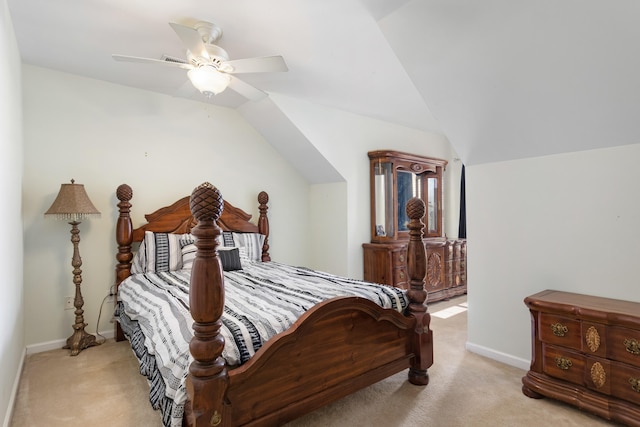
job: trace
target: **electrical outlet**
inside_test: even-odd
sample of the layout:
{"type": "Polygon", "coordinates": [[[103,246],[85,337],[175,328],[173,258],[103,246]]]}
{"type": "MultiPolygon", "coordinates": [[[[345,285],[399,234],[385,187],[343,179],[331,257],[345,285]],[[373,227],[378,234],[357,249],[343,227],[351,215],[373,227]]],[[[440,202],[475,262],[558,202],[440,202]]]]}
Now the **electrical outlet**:
{"type": "Polygon", "coordinates": [[[112,295],[108,295],[107,298],[107,302],[114,302],[114,297],[116,296],[112,295]]]}
{"type": "Polygon", "coordinates": [[[65,300],[65,310],[75,309],[74,302],[74,297],[66,297],[65,300]]]}

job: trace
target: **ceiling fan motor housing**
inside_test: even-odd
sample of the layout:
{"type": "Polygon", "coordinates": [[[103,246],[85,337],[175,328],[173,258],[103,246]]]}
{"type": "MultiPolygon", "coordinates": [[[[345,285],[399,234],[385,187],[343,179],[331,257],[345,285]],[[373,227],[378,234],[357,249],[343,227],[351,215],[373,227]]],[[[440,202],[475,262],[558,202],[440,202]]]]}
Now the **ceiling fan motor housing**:
{"type": "Polygon", "coordinates": [[[194,26],[202,38],[204,44],[213,44],[222,38],[222,29],[218,26],[212,23],[205,21],[198,21],[194,26]]]}
{"type": "Polygon", "coordinates": [[[191,63],[196,66],[208,65],[212,65],[218,68],[225,62],[229,60],[229,56],[227,52],[219,46],[211,44],[205,44],[204,46],[209,56],[208,58],[193,55],[193,53],[188,50],[187,55],[191,63]]]}

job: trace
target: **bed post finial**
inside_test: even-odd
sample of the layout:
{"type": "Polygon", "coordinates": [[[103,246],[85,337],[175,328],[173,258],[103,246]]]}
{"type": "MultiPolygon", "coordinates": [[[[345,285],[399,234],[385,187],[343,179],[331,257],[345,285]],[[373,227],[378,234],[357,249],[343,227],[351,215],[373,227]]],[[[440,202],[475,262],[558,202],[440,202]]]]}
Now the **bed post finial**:
{"type": "Polygon", "coordinates": [[[131,187],[129,185],[125,184],[121,184],[117,189],[116,193],[119,200],[123,202],[127,202],[131,200],[133,196],[133,191],[131,187]]]}
{"type": "Polygon", "coordinates": [[[191,212],[199,224],[191,230],[196,239],[195,245],[197,249],[196,256],[192,269],[189,295],[190,311],[194,321],[193,325],[194,335],[190,343],[190,351],[194,360],[190,366],[187,381],[187,389],[189,400],[186,407],[188,426],[228,425],[230,414],[229,407],[225,403],[228,384],[228,376],[224,360],[221,355],[224,348],[224,339],[220,333],[221,321],[224,305],[224,288],[222,266],[216,250],[221,231],[216,222],[222,213],[224,203],[220,191],[208,182],[195,188],[190,199],[191,212]]]}
{"type": "Polygon", "coordinates": [[[410,238],[408,246],[408,272],[410,281],[407,293],[409,300],[408,314],[416,318],[414,345],[415,356],[409,371],[409,382],[418,385],[427,385],[429,381],[427,368],[433,364],[432,336],[430,328],[430,315],[425,304],[427,293],[425,289],[426,263],[427,265],[425,245],[422,239],[424,224],[422,220],[426,210],[423,199],[414,197],[407,202],[406,211],[410,221],[408,225],[410,238]]]}
{"type": "Polygon", "coordinates": [[[268,242],[269,234],[269,223],[267,215],[268,208],[267,204],[269,200],[269,196],[265,191],[261,191],[258,195],[259,209],[258,229],[260,234],[263,234],[265,237],[262,249],[262,262],[266,262],[271,261],[269,253],[269,246],[268,242]]]}
{"type": "MultiPolygon", "coordinates": [[[[116,257],[117,262],[116,267],[116,277],[113,291],[117,296],[118,287],[122,281],[131,275],[131,262],[133,258],[133,254],[131,248],[133,237],[132,231],[133,229],[130,214],[131,205],[130,201],[133,196],[132,188],[126,184],[121,184],[117,189],[116,193],[119,203],[117,204],[119,213],[116,225],[116,239],[118,250],[116,257]]],[[[115,337],[116,341],[121,341],[125,339],[119,323],[115,321],[115,337]]]]}

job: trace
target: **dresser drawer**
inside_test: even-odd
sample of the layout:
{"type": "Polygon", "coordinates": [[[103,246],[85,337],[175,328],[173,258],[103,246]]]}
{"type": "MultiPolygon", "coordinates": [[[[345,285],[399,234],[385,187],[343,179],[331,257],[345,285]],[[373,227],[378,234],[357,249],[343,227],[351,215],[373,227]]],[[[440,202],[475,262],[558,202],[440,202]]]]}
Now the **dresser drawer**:
{"type": "Polygon", "coordinates": [[[550,376],[579,385],[584,385],[585,357],[579,353],[563,348],[550,345],[543,345],[543,372],[550,376]]]}
{"type": "Polygon", "coordinates": [[[392,264],[394,267],[401,266],[405,266],[407,262],[407,259],[406,250],[400,250],[392,253],[392,264]]]}
{"type": "Polygon", "coordinates": [[[543,342],[562,346],[577,350],[582,350],[581,329],[581,323],[577,320],[551,314],[541,313],[539,317],[539,324],[538,328],[539,334],[539,339],[543,342]]]}
{"type": "Polygon", "coordinates": [[[403,268],[394,268],[393,271],[394,280],[393,282],[394,286],[403,289],[408,289],[408,280],[406,268],[402,267],[403,268]]]}
{"type": "Polygon", "coordinates": [[[613,326],[609,328],[607,341],[608,351],[608,357],[614,360],[627,363],[636,367],[640,367],[640,330],[634,330],[618,326],[613,326]]]}
{"type": "Polygon", "coordinates": [[[640,368],[636,368],[619,363],[614,362],[611,367],[612,385],[612,395],[640,406],[640,368]]]}

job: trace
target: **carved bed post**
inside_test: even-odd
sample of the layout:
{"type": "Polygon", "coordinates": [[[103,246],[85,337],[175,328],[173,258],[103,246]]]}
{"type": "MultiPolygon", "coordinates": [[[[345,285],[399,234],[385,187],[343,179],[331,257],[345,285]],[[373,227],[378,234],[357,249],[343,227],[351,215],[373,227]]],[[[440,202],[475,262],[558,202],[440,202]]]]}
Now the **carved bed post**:
{"type": "Polygon", "coordinates": [[[223,210],[223,200],[220,191],[209,183],[204,183],[192,191],[190,202],[191,211],[198,224],[191,232],[196,238],[197,253],[192,269],[189,295],[190,311],[194,321],[193,325],[194,335],[190,343],[190,351],[194,359],[190,366],[187,381],[187,389],[189,400],[186,406],[188,426],[230,426],[230,406],[226,404],[226,391],[229,381],[224,359],[221,357],[224,346],[224,339],[220,333],[221,319],[224,308],[224,290],[222,265],[217,253],[218,239],[222,231],[216,223],[223,210]]]}
{"type": "Polygon", "coordinates": [[[429,379],[427,368],[433,364],[432,333],[429,328],[430,322],[430,315],[425,304],[427,293],[425,289],[426,263],[426,250],[422,239],[424,224],[421,219],[425,216],[425,203],[420,198],[411,198],[406,205],[406,211],[410,221],[408,226],[410,237],[408,245],[408,271],[410,282],[407,294],[410,301],[407,313],[416,318],[414,345],[415,356],[409,371],[409,380],[412,384],[421,385],[428,385],[429,379]]]}
{"type": "MultiPolygon", "coordinates": [[[[131,187],[126,184],[122,184],[117,189],[116,194],[119,201],[118,205],[119,213],[116,225],[116,239],[118,247],[118,252],[116,255],[117,264],[116,265],[116,277],[114,293],[117,295],[118,287],[122,281],[131,275],[131,263],[133,258],[133,254],[131,250],[132,238],[133,240],[132,231],[133,229],[130,214],[131,203],[128,202],[132,199],[133,193],[131,187]]],[[[119,323],[115,321],[115,337],[116,341],[121,341],[125,339],[119,323]]]]}
{"type": "Polygon", "coordinates": [[[262,262],[266,262],[271,261],[269,253],[269,246],[268,242],[269,232],[269,223],[267,215],[269,196],[265,191],[261,191],[258,196],[259,208],[260,216],[259,214],[258,225],[259,233],[265,235],[265,238],[262,251],[262,262]]]}

